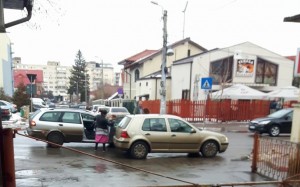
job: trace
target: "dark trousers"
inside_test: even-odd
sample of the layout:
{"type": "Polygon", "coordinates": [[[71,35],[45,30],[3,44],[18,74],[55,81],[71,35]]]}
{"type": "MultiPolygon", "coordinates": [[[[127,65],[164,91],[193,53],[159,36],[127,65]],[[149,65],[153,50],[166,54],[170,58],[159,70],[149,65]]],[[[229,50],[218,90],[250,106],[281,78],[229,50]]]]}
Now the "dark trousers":
{"type": "MultiPolygon", "coordinates": [[[[105,150],[106,152],[106,146],[104,142],[103,144],[103,148],[102,146],[104,152],[105,150]]],[[[95,150],[99,149],[98,148],[98,143],[95,143],[95,150]]]]}

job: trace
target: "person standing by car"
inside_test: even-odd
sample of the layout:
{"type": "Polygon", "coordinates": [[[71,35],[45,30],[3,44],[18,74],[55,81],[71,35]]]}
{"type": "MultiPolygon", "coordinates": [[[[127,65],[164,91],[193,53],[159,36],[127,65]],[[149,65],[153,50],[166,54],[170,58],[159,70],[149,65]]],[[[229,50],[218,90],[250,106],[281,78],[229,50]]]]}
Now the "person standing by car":
{"type": "Polygon", "coordinates": [[[114,147],[113,138],[113,137],[115,134],[115,127],[116,119],[117,119],[116,115],[110,115],[107,117],[110,124],[109,129],[109,139],[108,143],[109,143],[108,147],[114,147]]]}
{"type": "Polygon", "coordinates": [[[107,151],[106,150],[106,148],[105,144],[108,143],[109,139],[109,126],[111,126],[111,124],[106,118],[107,111],[105,110],[101,110],[100,108],[99,112],[101,113],[96,116],[95,133],[95,151],[96,151],[98,147],[98,143],[102,143],[103,145],[103,152],[107,151]]]}
{"type": "Polygon", "coordinates": [[[276,111],[281,110],[283,108],[281,99],[279,98],[277,98],[276,101],[276,111]]]}
{"type": "Polygon", "coordinates": [[[142,97],[140,97],[138,103],[139,113],[142,114],[143,114],[143,104],[142,97]]]}

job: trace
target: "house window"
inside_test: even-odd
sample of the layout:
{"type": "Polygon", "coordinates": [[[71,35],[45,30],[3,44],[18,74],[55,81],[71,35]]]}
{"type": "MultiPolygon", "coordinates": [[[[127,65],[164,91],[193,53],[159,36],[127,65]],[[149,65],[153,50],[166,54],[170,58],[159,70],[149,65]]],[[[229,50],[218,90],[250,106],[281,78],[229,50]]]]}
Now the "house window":
{"type": "Polygon", "coordinates": [[[191,55],[191,51],[192,50],[188,49],[187,54],[188,57],[192,56],[191,55]]]}
{"type": "Polygon", "coordinates": [[[189,100],[190,100],[190,91],[186,89],[187,90],[182,90],[182,99],[189,100]]]}
{"type": "Polygon", "coordinates": [[[232,82],[233,63],[233,56],[226,58],[216,61],[210,63],[210,71],[209,76],[212,77],[213,83],[213,84],[228,83],[232,82]]]}
{"type": "Polygon", "coordinates": [[[271,86],[276,86],[277,84],[277,79],[278,65],[274,64],[262,59],[258,58],[257,63],[256,72],[255,83],[269,84],[271,86]]]}
{"type": "Polygon", "coordinates": [[[138,69],[137,68],[135,71],[135,83],[138,79],[139,81],[140,73],[138,69]]]}
{"type": "Polygon", "coordinates": [[[148,82],[146,82],[146,86],[148,86],[148,82]]]}

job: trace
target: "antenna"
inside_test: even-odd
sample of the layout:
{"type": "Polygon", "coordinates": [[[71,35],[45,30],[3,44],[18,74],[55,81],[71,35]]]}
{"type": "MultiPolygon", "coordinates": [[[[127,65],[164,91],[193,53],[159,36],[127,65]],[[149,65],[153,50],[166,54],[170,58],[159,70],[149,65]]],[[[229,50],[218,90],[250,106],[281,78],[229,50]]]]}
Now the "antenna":
{"type": "Polygon", "coordinates": [[[184,39],[185,25],[185,13],[187,8],[188,2],[187,0],[185,7],[183,11],[182,11],[184,15],[183,24],[183,39],[184,39]]]}

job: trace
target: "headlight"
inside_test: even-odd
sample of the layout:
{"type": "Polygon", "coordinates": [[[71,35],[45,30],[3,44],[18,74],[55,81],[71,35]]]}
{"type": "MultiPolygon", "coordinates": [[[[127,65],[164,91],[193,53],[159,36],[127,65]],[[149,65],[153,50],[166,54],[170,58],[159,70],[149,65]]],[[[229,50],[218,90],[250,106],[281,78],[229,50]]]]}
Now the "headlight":
{"type": "Polygon", "coordinates": [[[228,138],[225,136],[223,136],[220,138],[222,142],[228,142],[228,138]]]}
{"type": "Polygon", "coordinates": [[[257,124],[261,125],[264,125],[270,123],[270,120],[266,120],[268,121],[262,121],[257,124]]]}

